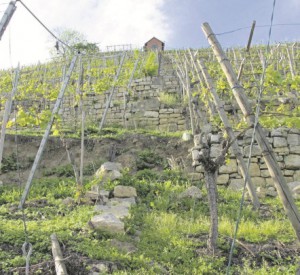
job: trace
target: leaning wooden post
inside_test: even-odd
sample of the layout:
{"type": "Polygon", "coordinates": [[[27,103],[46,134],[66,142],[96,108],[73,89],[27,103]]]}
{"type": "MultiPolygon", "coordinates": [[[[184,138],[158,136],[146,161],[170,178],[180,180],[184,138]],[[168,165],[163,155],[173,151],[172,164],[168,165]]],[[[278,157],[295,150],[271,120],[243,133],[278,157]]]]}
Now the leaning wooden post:
{"type": "Polygon", "coordinates": [[[72,73],[77,59],[77,55],[75,55],[71,62],[68,72],[65,77],[64,82],[62,86],[60,91],[53,109],[51,117],[44,134],[37,153],[32,167],[30,172],[28,178],[25,188],[22,195],[21,200],[18,207],[22,209],[31,187],[32,181],[37,168],[41,158],[48,139],[53,124],[60,107],[62,101],[72,73]]]}
{"type": "Polygon", "coordinates": [[[79,95],[80,101],[81,121],[81,147],[80,160],[79,179],[77,182],[78,188],[79,186],[83,186],[83,175],[84,155],[84,140],[85,120],[85,114],[83,98],[83,82],[84,70],[82,60],[80,54],[79,67],[79,75],[77,83],[77,94],[79,95]]]}
{"type": "Polygon", "coordinates": [[[188,74],[187,65],[185,62],[185,69],[186,85],[186,89],[188,97],[188,104],[189,108],[190,116],[191,125],[192,135],[195,135],[195,125],[193,115],[192,98],[190,84],[190,79],[188,74]]]}
{"type": "Polygon", "coordinates": [[[55,266],[56,274],[57,275],[68,275],[66,267],[64,263],[62,252],[56,235],[55,233],[50,236],[52,245],[52,252],[55,266]]]}
{"type": "Polygon", "coordinates": [[[2,159],[3,155],[4,145],[6,130],[6,126],[9,120],[9,118],[11,111],[13,99],[17,90],[17,88],[19,77],[20,68],[18,67],[15,73],[15,79],[14,77],[13,87],[11,92],[6,102],[5,106],[5,110],[3,118],[3,120],[1,128],[0,147],[0,171],[1,173],[2,159]]]}
{"type": "MultiPolygon", "coordinates": [[[[193,53],[188,49],[192,63],[193,67],[196,72],[198,80],[199,80],[201,86],[202,84],[202,87],[204,82],[203,79],[201,77],[201,73],[199,71],[199,67],[198,69],[197,65],[195,61],[195,57],[191,54],[193,53]]],[[[212,103],[208,96],[205,93],[205,99],[207,100],[209,108],[210,111],[212,116],[215,116],[216,114],[215,106],[212,103]]]]}
{"type": "Polygon", "coordinates": [[[259,200],[256,193],[255,188],[247,171],[247,166],[243,159],[243,155],[239,147],[233,130],[226,114],[224,110],[224,105],[221,101],[216,91],[215,87],[211,78],[204,64],[203,60],[198,60],[198,63],[208,88],[213,96],[214,102],[221,119],[223,123],[227,134],[231,141],[233,141],[231,147],[233,152],[236,157],[241,173],[247,185],[246,185],[250,195],[254,208],[258,209],[260,205],[259,200]]]}
{"type": "Polygon", "coordinates": [[[121,72],[122,67],[125,60],[126,53],[124,53],[122,57],[122,59],[119,66],[117,73],[114,78],[113,83],[112,89],[108,99],[106,103],[106,106],[103,114],[102,117],[99,127],[99,131],[100,133],[103,127],[106,119],[107,112],[114,94],[117,82],[118,79],[121,72]]]}
{"type": "MultiPolygon", "coordinates": [[[[126,92],[128,93],[129,90],[131,86],[134,76],[135,73],[137,68],[138,63],[140,59],[140,56],[138,56],[135,62],[134,67],[132,71],[128,82],[126,91],[123,92],[124,105],[123,118],[123,126],[127,128],[126,125],[126,113],[127,103],[126,92]]],[[[159,70],[160,72],[160,69],[159,70]]]]}
{"type": "Polygon", "coordinates": [[[297,236],[298,240],[300,240],[300,215],[289,188],[286,183],[285,179],[279,166],[276,160],[276,157],[271,146],[265,136],[262,127],[256,119],[249,101],[245,94],[244,88],[239,83],[233,69],[231,64],[225,54],[208,23],[203,23],[202,29],[206,36],[226,76],[238,104],[248,124],[254,128],[257,142],[261,149],[263,156],[280,198],[286,213],[291,222],[297,236]]]}
{"type": "Polygon", "coordinates": [[[295,78],[295,74],[294,63],[293,56],[292,58],[288,45],[287,48],[286,47],[288,57],[290,70],[292,78],[293,79],[295,78]]]}

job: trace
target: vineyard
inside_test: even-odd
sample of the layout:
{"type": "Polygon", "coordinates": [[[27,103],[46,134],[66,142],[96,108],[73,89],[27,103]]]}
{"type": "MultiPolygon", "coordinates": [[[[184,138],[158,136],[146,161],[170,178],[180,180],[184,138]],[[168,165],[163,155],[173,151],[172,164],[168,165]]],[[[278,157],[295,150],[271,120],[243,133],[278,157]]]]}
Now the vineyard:
{"type": "Polygon", "coordinates": [[[300,182],[300,106],[299,102],[300,84],[300,47],[298,43],[253,46],[249,49],[231,48],[216,54],[217,42],[210,48],[167,51],[162,52],[148,51],[103,52],[96,55],[76,55],[67,59],[59,58],[48,63],[0,71],[0,116],[2,123],[0,146],[0,260],[1,274],[25,274],[25,267],[30,260],[21,254],[22,242],[32,243],[31,274],[55,274],[55,263],[51,258],[51,234],[56,233],[63,251],[64,262],[69,274],[225,274],[230,253],[233,259],[230,274],[295,274],[299,264],[299,203],[297,190],[292,193],[285,182],[300,182]],[[123,219],[125,229],[123,234],[97,230],[90,223],[100,201],[89,198],[91,190],[106,191],[106,199],[111,200],[118,185],[136,188],[136,202],[130,207],[130,215],[123,219]],[[120,162],[124,168],[117,179],[99,180],[96,176],[99,167],[107,162],[120,162]],[[239,220],[239,231],[235,232],[235,223],[238,218],[241,197],[244,205],[239,220]],[[196,186],[202,195],[186,195],[185,191],[196,186]],[[228,188],[231,182],[242,182],[245,180],[244,188],[228,188]],[[257,165],[258,175],[248,171],[251,165],[257,165]],[[214,157],[210,153],[217,142],[219,146],[214,157]],[[195,143],[189,138],[182,140],[182,135],[195,138],[195,143]],[[233,70],[224,70],[227,61],[233,70]],[[251,151],[260,146],[259,153],[251,151]],[[233,170],[232,160],[238,162],[233,170]],[[257,192],[265,188],[266,192],[257,192]]]}

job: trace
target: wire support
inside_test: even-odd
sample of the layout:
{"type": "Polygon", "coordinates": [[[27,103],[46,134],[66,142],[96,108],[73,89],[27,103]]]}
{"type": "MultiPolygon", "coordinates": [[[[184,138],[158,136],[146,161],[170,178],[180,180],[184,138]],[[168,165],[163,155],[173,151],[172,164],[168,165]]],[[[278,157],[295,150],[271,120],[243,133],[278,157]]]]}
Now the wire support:
{"type": "MultiPolygon", "coordinates": [[[[24,232],[25,241],[22,246],[22,251],[25,258],[26,265],[25,270],[25,275],[29,275],[30,267],[30,257],[32,253],[32,245],[29,241],[29,237],[24,209],[23,207],[22,210],[22,220],[24,232]]],[[[17,170],[18,180],[20,195],[21,197],[22,191],[21,177],[20,166],[18,138],[17,114],[17,101],[15,101],[14,108],[15,131],[16,157],[16,162],[17,170]]]]}
{"type": "MultiPolygon", "coordinates": [[[[263,87],[265,79],[267,65],[268,61],[266,57],[265,59],[260,84],[260,88],[258,93],[258,97],[255,116],[255,120],[253,128],[252,136],[247,164],[247,169],[245,178],[244,183],[242,195],[239,208],[234,234],[231,245],[229,257],[228,264],[226,271],[226,275],[229,275],[230,273],[231,264],[236,240],[243,209],[245,198],[247,179],[249,175],[249,172],[252,154],[253,146],[254,145],[256,129],[259,123],[260,105],[261,100],[263,91],[263,87]]],[[[270,43],[272,31],[274,16],[275,9],[276,5],[276,0],[274,0],[273,3],[271,18],[271,22],[268,37],[268,42],[266,51],[266,55],[267,57],[270,51],[270,43]]]]}
{"type": "MultiPolygon", "coordinates": [[[[267,28],[285,26],[300,26],[300,23],[278,23],[280,24],[263,25],[256,25],[256,28],[267,28]]],[[[214,35],[219,36],[230,34],[244,30],[251,29],[251,27],[249,26],[245,27],[242,27],[227,31],[221,33],[217,33],[214,35]]]]}
{"type": "Polygon", "coordinates": [[[45,25],[31,10],[24,4],[22,0],[16,0],[21,3],[28,12],[40,23],[38,24],[41,24],[46,31],[58,41],[70,49],[71,49],[73,48],[66,43],[60,39],[45,25]]]}

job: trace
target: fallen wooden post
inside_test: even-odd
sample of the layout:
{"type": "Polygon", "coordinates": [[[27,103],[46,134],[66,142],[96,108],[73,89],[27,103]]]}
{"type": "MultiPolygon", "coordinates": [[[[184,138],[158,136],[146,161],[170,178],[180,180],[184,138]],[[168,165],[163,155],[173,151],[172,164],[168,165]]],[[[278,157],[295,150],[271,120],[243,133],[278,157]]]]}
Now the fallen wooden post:
{"type": "Polygon", "coordinates": [[[57,237],[55,233],[54,233],[49,237],[51,238],[52,248],[52,252],[55,265],[56,274],[59,275],[66,275],[68,274],[64,262],[61,250],[57,237]]]}

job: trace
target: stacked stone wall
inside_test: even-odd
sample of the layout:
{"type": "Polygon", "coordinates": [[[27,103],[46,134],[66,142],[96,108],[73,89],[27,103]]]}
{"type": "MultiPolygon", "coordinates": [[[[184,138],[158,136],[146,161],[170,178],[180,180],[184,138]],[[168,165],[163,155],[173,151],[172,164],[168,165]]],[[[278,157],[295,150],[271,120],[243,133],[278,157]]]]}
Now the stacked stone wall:
{"type": "MultiPolygon", "coordinates": [[[[273,149],[279,165],[282,170],[287,183],[291,182],[300,181],[300,129],[291,129],[282,127],[275,129],[269,131],[265,129],[265,134],[273,149]]],[[[274,187],[273,181],[270,175],[260,149],[256,142],[254,144],[252,149],[250,167],[249,173],[255,186],[259,187],[266,187],[264,188],[274,187]]],[[[223,185],[232,186],[232,188],[243,185],[243,179],[241,174],[235,157],[231,153],[228,159],[227,164],[222,166],[219,171],[217,182],[218,184],[223,185]]],[[[242,150],[245,161],[247,163],[250,150],[250,146],[252,137],[252,130],[248,130],[243,137],[238,140],[239,145],[242,150]]],[[[212,146],[211,157],[215,158],[220,154],[222,139],[220,132],[219,134],[213,134],[211,138],[212,146]]],[[[198,179],[204,179],[203,171],[203,167],[197,164],[195,168],[198,179]]]]}

